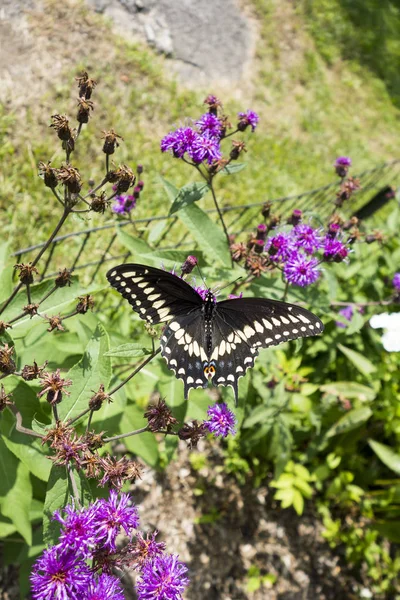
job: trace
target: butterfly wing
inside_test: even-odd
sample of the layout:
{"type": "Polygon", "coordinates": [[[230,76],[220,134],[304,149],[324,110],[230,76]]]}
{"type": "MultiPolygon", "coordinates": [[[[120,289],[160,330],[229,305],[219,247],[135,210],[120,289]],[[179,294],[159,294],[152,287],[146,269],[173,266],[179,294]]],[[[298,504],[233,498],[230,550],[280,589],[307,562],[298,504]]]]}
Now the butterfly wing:
{"type": "Polygon", "coordinates": [[[109,282],[131,305],[141,318],[153,325],[162,322],[166,322],[179,315],[187,315],[202,306],[202,299],[193,288],[177,276],[165,271],[148,266],[137,264],[123,264],[109,270],[106,275],[109,282]]]}
{"type": "Polygon", "coordinates": [[[176,377],[184,382],[184,396],[187,400],[190,389],[201,387],[207,387],[208,380],[204,373],[204,363],[207,363],[207,356],[205,350],[205,337],[204,318],[200,308],[190,315],[180,316],[171,321],[165,329],[161,337],[161,354],[165,359],[169,368],[173,370],[176,377]]]}
{"type": "Polygon", "coordinates": [[[236,402],[238,393],[238,379],[243,376],[249,368],[253,367],[260,348],[265,348],[279,344],[289,340],[316,335],[322,332],[324,327],[319,318],[309,311],[299,306],[277,301],[257,298],[244,298],[224,301],[217,303],[213,332],[213,351],[211,357],[215,367],[215,374],[212,381],[216,385],[231,385],[234,391],[236,402]]]}

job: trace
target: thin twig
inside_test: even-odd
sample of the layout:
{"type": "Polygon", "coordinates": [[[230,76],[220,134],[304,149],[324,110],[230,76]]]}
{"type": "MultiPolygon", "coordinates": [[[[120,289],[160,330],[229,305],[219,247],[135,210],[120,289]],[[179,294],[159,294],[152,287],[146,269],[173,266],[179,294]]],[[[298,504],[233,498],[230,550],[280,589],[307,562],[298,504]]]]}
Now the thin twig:
{"type": "Polygon", "coordinates": [[[23,433],[32,437],[35,437],[43,439],[44,437],[43,435],[30,429],[23,426],[22,423],[22,416],[15,405],[11,404],[9,406],[10,409],[13,413],[16,418],[16,430],[19,432],[23,433]]]}
{"type": "Polygon", "coordinates": [[[148,427],[148,426],[143,427],[143,428],[129,432],[124,434],[113,436],[114,437],[105,438],[102,440],[106,443],[118,440],[143,433],[147,431],[150,431],[148,427]]]}
{"type": "Polygon", "coordinates": [[[132,378],[144,367],[158,354],[161,352],[161,349],[159,348],[139,365],[126,379],[108,393],[109,397],[115,393],[121,388],[132,378]]]}
{"type": "Polygon", "coordinates": [[[79,492],[76,483],[75,479],[74,474],[72,471],[71,465],[67,462],[67,470],[74,496],[76,503],[80,509],[81,507],[80,499],[79,496],[79,492]]]}

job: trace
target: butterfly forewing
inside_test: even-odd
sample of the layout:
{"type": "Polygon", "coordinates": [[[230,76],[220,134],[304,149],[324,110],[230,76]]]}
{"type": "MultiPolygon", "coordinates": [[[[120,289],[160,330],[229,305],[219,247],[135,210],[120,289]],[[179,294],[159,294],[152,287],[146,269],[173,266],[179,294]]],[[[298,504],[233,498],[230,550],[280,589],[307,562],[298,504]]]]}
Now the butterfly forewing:
{"type": "Polygon", "coordinates": [[[224,301],[217,303],[213,334],[213,352],[211,358],[215,363],[216,372],[212,382],[217,385],[231,385],[237,399],[237,382],[249,368],[253,367],[260,348],[265,348],[279,344],[289,340],[315,335],[323,331],[323,323],[311,312],[298,306],[272,300],[253,298],[244,298],[224,301]]]}
{"type": "Polygon", "coordinates": [[[197,308],[201,308],[202,300],[192,287],[178,277],[170,273],[147,266],[136,264],[124,264],[109,270],[106,276],[111,285],[125,297],[141,318],[152,324],[169,321],[174,317],[180,315],[186,315],[197,308]]]}

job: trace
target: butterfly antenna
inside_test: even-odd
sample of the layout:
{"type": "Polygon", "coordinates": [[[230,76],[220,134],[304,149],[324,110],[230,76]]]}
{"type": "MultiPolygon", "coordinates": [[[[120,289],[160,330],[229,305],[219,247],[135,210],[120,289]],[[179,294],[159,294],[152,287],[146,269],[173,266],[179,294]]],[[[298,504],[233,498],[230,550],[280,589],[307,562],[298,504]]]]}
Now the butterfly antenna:
{"type": "Polygon", "coordinates": [[[199,264],[197,262],[197,265],[196,265],[199,272],[201,278],[205,287],[208,288],[208,287],[201,271],[199,264]]]}

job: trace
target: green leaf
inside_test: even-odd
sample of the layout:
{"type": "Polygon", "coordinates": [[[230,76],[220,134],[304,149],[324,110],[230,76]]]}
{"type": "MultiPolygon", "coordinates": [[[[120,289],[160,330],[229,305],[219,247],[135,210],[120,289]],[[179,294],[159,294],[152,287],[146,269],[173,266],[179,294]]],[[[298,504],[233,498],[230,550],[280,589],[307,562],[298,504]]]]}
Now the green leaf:
{"type": "Polygon", "coordinates": [[[231,266],[231,259],[226,238],[221,228],[215,222],[211,220],[209,216],[196,205],[192,204],[179,212],[179,219],[183,222],[199,245],[201,250],[218,261],[227,266],[231,266]]]}
{"type": "Polygon", "coordinates": [[[295,510],[298,515],[302,515],[304,508],[304,500],[303,496],[298,490],[294,490],[292,503],[295,510]]]}
{"type": "Polygon", "coordinates": [[[95,331],[86,348],[82,359],[66,374],[66,379],[71,379],[73,384],[66,390],[70,392],[70,396],[63,395],[63,401],[58,406],[59,415],[60,419],[65,420],[70,419],[75,417],[88,407],[88,403],[94,392],[97,392],[101,383],[107,389],[111,376],[111,358],[105,355],[109,350],[109,339],[107,333],[102,325],[98,324],[95,331]]]}
{"type": "Polygon", "coordinates": [[[376,371],[376,367],[371,361],[361,354],[341,344],[337,344],[338,347],[343,353],[354,365],[363,375],[368,376],[372,373],[376,371]]]}
{"type": "Polygon", "coordinates": [[[369,407],[362,407],[360,408],[353,409],[348,412],[342,417],[329,429],[325,435],[325,438],[330,438],[340,434],[346,433],[355,429],[361,426],[371,417],[373,413],[369,407]]]}
{"type": "Polygon", "coordinates": [[[400,454],[395,452],[388,446],[369,438],[368,443],[372,449],[381,461],[390,469],[397,474],[400,475],[400,454]]]}
{"type": "Polygon", "coordinates": [[[133,358],[142,357],[151,354],[152,350],[143,347],[143,345],[138,343],[127,343],[113,348],[103,355],[109,357],[129,358],[133,358]]]}
{"type": "Polygon", "coordinates": [[[117,234],[119,239],[124,246],[132,253],[133,257],[137,256],[142,256],[151,255],[152,249],[143,239],[133,236],[129,234],[123,229],[121,227],[117,227],[117,234]]]}
{"type": "Polygon", "coordinates": [[[4,436],[0,434],[0,500],[5,497],[14,486],[16,479],[16,474],[19,462],[15,456],[7,447],[5,443],[4,436]]]}
{"type": "MultiPolygon", "coordinates": [[[[124,439],[124,443],[131,452],[139,456],[148,464],[153,467],[157,466],[159,461],[158,444],[154,434],[150,432],[145,432],[124,439]]],[[[124,413],[121,422],[121,430],[125,433],[143,428],[147,425],[147,421],[143,416],[143,411],[139,410],[136,406],[130,405],[124,413]]]]}
{"type": "Polygon", "coordinates": [[[173,202],[179,192],[179,189],[174,186],[174,185],[164,178],[160,176],[160,180],[165,190],[170,201],[173,202]]]}
{"type": "Polygon", "coordinates": [[[387,521],[377,522],[371,525],[372,528],[376,530],[384,537],[395,543],[400,543],[400,520],[387,521]]]}
{"type": "Polygon", "coordinates": [[[219,173],[226,175],[230,175],[239,172],[245,168],[246,168],[247,164],[245,163],[235,163],[237,162],[226,165],[219,173]]]}
{"type": "Polygon", "coordinates": [[[333,382],[320,386],[320,391],[337,396],[343,396],[349,399],[352,398],[356,398],[363,402],[364,401],[372,401],[376,396],[376,392],[371,388],[355,382],[340,381],[338,382],[333,382]]]}
{"type": "Polygon", "coordinates": [[[17,467],[15,483],[2,501],[2,514],[10,519],[20,534],[29,546],[32,542],[32,530],[30,520],[30,510],[32,498],[32,488],[29,469],[21,462],[17,467]]]}
{"type": "Polygon", "coordinates": [[[209,187],[207,183],[199,182],[192,182],[182,187],[179,191],[177,195],[174,199],[171,207],[169,213],[171,215],[184,208],[201,199],[209,191],[209,187]]]}

